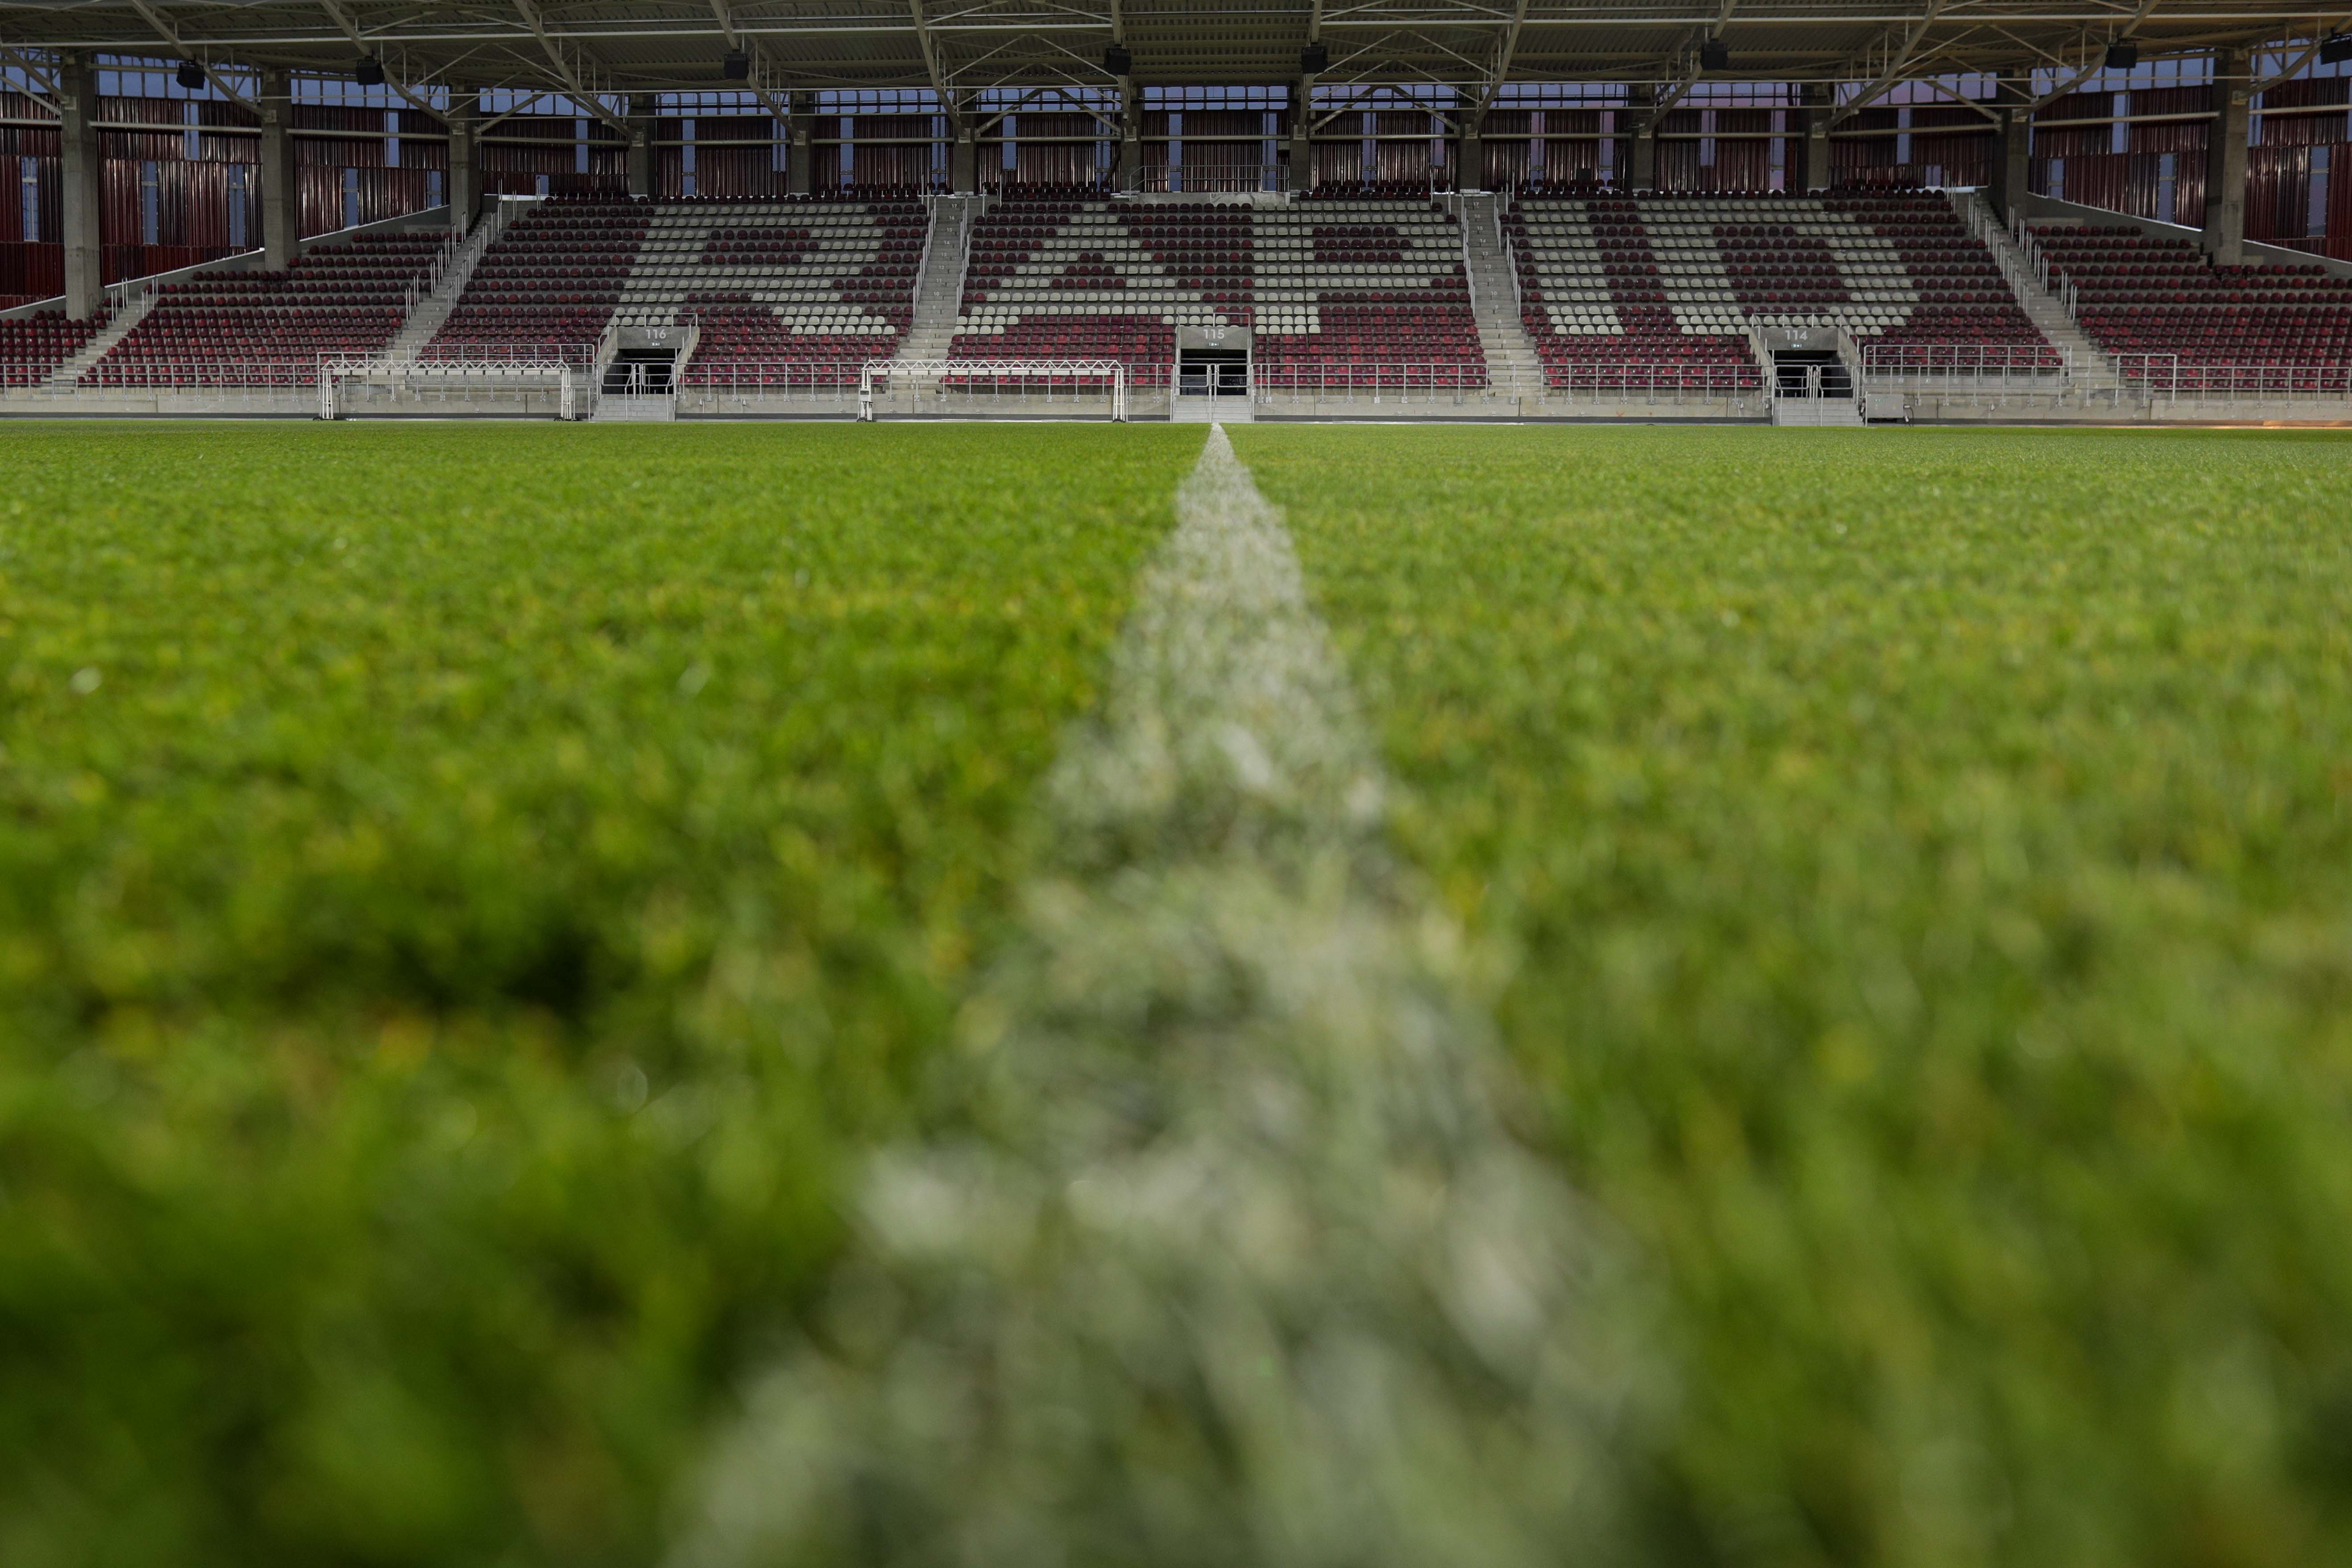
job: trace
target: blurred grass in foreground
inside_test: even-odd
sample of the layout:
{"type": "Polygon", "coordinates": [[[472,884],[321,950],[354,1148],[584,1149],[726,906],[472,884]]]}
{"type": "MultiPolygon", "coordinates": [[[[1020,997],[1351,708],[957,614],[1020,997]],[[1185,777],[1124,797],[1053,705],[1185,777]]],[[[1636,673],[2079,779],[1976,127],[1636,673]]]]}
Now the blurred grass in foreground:
{"type": "Polygon", "coordinates": [[[644,1563],[657,1555],[667,1499],[703,1424],[838,1245],[834,1186],[842,1154],[903,1121],[909,1077],[940,1039],[1021,868],[1014,828],[1067,721],[1088,708],[1141,554],[1159,539],[1201,433],[1176,429],[16,426],[0,436],[0,1561],[16,1568],[86,1563],[644,1563]]]}
{"type": "Polygon", "coordinates": [[[1632,1230],[1664,1282],[1684,1394],[1657,1542],[1663,1559],[1784,1564],[2279,1565],[2352,1561],[2352,442],[2325,434],[1282,428],[1234,432],[1265,493],[1287,508],[1302,556],[1406,789],[1401,844],[1480,934],[1517,961],[1500,1016],[1570,1175],[1632,1230]]]}

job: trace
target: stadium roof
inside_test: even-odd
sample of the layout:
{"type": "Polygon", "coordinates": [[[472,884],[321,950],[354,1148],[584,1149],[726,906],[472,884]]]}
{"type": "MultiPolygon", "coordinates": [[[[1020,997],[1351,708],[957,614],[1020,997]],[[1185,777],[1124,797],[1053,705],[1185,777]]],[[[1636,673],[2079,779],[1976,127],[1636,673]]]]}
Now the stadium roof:
{"type": "Polygon", "coordinates": [[[342,74],[363,54],[378,57],[399,84],[541,89],[572,96],[738,88],[721,77],[722,56],[738,47],[752,55],[753,89],[931,88],[952,93],[1046,84],[1115,86],[1103,57],[1114,41],[1130,50],[1137,81],[1238,85],[1297,80],[1304,47],[1318,41],[1329,53],[1320,83],[1442,83],[1486,89],[1506,82],[1605,81],[1685,84],[1699,79],[1698,46],[1712,38],[1728,47],[1730,66],[1705,79],[1859,83],[1858,103],[1895,81],[1955,72],[2038,69],[2063,79],[2097,68],[2109,42],[2135,39],[2147,57],[2318,37],[2346,21],[2261,0],[0,0],[0,50],[73,48],[342,74]]]}

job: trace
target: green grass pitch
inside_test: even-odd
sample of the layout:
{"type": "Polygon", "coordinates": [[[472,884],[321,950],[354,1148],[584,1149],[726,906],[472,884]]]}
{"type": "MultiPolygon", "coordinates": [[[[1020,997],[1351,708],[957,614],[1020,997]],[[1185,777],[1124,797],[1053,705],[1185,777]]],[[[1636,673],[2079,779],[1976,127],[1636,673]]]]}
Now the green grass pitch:
{"type": "MultiPolygon", "coordinates": [[[[1033,793],[1066,728],[1096,702],[1106,653],[1202,433],[1176,427],[1,427],[0,444],[0,1563],[652,1563],[710,1427],[844,1252],[836,1205],[860,1150],[956,1114],[920,1091],[1035,850],[1033,793]]],[[[2352,446],[2329,434],[1256,427],[1232,433],[1295,542],[1401,789],[1394,839],[1488,954],[1497,1031],[1522,1088],[1521,1129],[1631,1244],[1676,1383],[1651,1490],[1645,1563],[2283,1567],[2352,1555],[2352,446]]]]}

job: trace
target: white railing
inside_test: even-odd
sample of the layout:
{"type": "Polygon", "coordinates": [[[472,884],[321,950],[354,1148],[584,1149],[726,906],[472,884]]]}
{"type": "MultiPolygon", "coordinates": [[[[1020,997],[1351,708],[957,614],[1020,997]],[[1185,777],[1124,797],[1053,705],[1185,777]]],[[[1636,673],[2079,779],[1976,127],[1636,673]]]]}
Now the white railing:
{"type": "Polygon", "coordinates": [[[78,388],[103,392],[131,391],[142,392],[229,389],[250,390],[308,388],[315,383],[315,361],[308,358],[231,363],[202,358],[145,358],[121,360],[110,356],[82,374],[77,384],[78,388]]]}
{"type": "Polygon", "coordinates": [[[1861,349],[1861,367],[1865,379],[1958,375],[1979,379],[2072,377],[2073,352],[2050,346],[2019,345],[1864,343],[1861,349]]]}
{"type": "Polygon", "coordinates": [[[1491,379],[1484,363],[1399,362],[1288,364],[1254,363],[1251,368],[1254,395],[1261,401],[1276,398],[1402,403],[1444,400],[1459,403],[1465,396],[1490,392],[1491,379]]]}
{"type": "Polygon", "coordinates": [[[949,392],[1000,397],[1013,395],[1026,405],[1040,400],[1050,405],[1059,395],[1076,414],[1082,400],[1098,399],[1108,394],[1110,419],[1123,422],[1128,416],[1129,368],[1120,362],[1107,360],[872,360],[861,366],[857,379],[858,418],[870,421],[877,416],[876,395],[878,389],[887,395],[902,381],[942,397],[949,392]]]}
{"type": "Polygon", "coordinates": [[[685,394],[709,392],[734,398],[847,398],[856,395],[865,362],[833,363],[737,361],[691,363],[680,383],[685,394]]]}
{"type": "Polygon", "coordinates": [[[2305,364],[2300,365],[2182,363],[2176,353],[2131,353],[2114,355],[2120,381],[2150,401],[2208,405],[2352,401],[2352,364],[2305,364]]]}

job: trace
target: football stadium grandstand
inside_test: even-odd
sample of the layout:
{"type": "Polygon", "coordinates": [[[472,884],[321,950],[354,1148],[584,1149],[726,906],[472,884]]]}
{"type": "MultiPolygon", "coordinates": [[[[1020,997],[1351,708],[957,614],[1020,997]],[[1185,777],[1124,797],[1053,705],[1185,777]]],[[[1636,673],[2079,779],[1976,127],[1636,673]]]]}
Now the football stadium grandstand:
{"type": "Polygon", "coordinates": [[[0,0],[0,1568],[2296,1568],[2352,1561],[2352,15],[2195,0],[0,0]]]}
{"type": "Polygon", "coordinates": [[[606,43],[527,19],[467,55],[419,16],[263,0],[233,26],[171,28],[138,10],[5,6],[5,132],[24,197],[0,226],[0,412],[542,415],[595,417],[1015,416],[1098,417],[2100,421],[2345,416],[2352,208],[2342,39],[2255,14],[2036,14],[1996,37],[1936,11],[1809,36],[1773,7],[1631,22],[1603,39],[1566,9],[1435,0],[1408,35],[1307,7],[1247,7],[1210,29],[1177,11],[1113,5],[1066,40],[993,15],[953,24],[877,9],[857,50],[793,17],[646,16],[606,43]]]}

